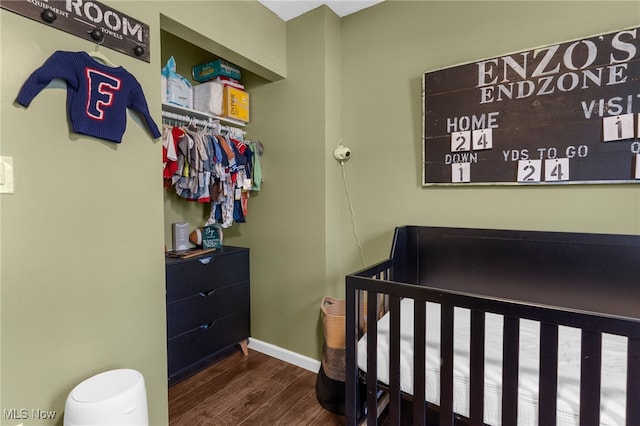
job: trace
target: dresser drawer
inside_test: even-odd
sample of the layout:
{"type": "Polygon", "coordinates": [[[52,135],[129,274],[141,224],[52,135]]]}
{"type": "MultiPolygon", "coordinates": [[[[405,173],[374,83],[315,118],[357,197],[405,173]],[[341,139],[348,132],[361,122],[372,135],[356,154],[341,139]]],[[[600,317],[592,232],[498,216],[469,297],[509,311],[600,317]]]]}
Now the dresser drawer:
{"type": "Polygon", "coordinates": [[[207,327],[198,328],[168,340],[168,374],[170,379],[179,374],[190,370],[197,369],[197,365],[204,359],[229,346],[248,338],[250,334],[250,311],[247,309],[220,319],[207,327]]]}
{"type": "Polygon", "coordinates": [[[221,318],[250,307],[250,285],[248,280],[236,284],[215,288],[207,292],[203,292],[191,297],[178,300],[167,304],[167,336],[171,338],[205,324],[211,323],[221,318]]]}
{"type": "Polygon", "coordinates": [[[247,249],[238,250],[227,253],[214,253],[191,259],[168,263],[166,267],[167,303],[210,291],[224,286],[249,280],[249,253],[247,249]]]}

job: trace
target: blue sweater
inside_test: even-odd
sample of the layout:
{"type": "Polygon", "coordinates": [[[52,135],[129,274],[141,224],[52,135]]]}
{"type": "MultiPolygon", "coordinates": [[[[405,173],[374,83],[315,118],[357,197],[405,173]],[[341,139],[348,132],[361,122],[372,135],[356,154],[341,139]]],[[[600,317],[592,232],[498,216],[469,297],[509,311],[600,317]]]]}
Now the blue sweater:
{"type": "Polygon", "coordinates": [[[154,138],[159,138],[161,134],[156,124],[151,117],[141,86],[134,76],[122,67],[109,67],[96,60],[85,52],[74,52],[56,51],[43,65],[32,73],[21,88],[16,101],[27,108],[37,94],[42,90],[55,78],[63,79],[67,85],[67,106],[68,114],[74,132],[84,134],[113,142],[120,143],[126,126],[126,109],[129,108],[140,113],[145,120],[150,131],[154,138]]]}

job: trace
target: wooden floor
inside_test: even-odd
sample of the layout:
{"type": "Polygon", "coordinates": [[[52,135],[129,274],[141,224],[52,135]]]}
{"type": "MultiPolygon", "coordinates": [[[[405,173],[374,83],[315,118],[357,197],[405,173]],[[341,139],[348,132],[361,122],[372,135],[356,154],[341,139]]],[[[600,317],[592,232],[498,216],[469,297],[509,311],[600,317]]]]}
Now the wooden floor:
{"type": "Polygon", "coordinates": [[[169,418],[171,426],[224,425],[344,425],[344,417],[335,415],[323,409],[317,401],[315,393],[316,374],[255,351],[249,350],[249,354],[246,358],[239,349],[231,355],[199,373],[184,380],[169,388],[169,418]]]}

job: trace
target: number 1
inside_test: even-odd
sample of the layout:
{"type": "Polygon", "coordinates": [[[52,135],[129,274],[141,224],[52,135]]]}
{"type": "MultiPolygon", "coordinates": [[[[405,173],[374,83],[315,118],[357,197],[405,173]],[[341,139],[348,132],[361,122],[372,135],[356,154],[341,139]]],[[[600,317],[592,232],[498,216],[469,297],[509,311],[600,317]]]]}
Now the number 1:
{"type": "Polygon", "coordinates": [[[634,137],[634,114],[621,114],[621,115],[605,117],[602,119],[603,127],[603,141],[608,142],[620,140],[631,139],[634,137]]]}
{"type": "Polygon", "coordinates": [[[452,183],[462,183],[471,181],[470,174],[470,163],[466,162],[467,163],[457,163],[451,165],[452,169],[451,168],[452,173],[451,175],[452,183]]]}

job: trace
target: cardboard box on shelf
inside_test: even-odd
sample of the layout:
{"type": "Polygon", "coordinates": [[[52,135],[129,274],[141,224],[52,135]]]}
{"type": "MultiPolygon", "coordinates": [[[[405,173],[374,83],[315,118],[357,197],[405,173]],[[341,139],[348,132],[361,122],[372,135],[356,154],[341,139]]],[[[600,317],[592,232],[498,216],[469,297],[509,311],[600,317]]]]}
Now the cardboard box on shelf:
{"type": "Polygon", "coordinates": [[[249,93],[239,89],[229,86],[224,86],[224,92],[223,115],[229,118],[235,119],[246,122],[249,122],[249,93]]]}
{"type": "Polygon", "coordinates": [[[199,82],[205,82],[213,79],[219,76],[223,76],[238,80],[241,80],[241,74],[239,69],[233,65],[220,59],[206,63],[197,65],[192,68],[192,75],[193,79],[199,82]]]}

